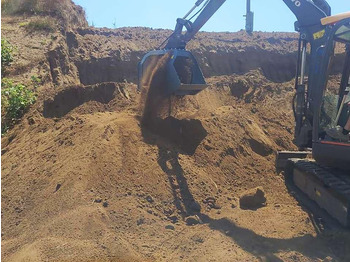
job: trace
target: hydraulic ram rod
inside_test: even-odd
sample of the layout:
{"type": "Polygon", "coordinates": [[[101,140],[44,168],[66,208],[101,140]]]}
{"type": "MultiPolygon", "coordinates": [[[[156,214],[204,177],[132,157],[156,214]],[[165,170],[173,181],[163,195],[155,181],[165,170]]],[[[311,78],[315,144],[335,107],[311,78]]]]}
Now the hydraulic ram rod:
{"type": "Polygon", "coordinates": [[[199,6],[205,1],[203,0],[198,0],[195,4],[188,12],[183,18],[184,19],[186,19],[193,11],[195,9],[199,6]]]}

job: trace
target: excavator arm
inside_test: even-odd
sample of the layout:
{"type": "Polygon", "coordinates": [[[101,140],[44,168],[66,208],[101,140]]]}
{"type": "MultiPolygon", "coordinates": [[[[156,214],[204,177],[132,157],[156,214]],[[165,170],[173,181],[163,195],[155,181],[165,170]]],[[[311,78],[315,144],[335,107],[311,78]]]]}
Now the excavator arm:
{"type": "MultiPolygon", "coordinates": [[[[186,45],[198,32],[213,15],[227,0],[205,0],[198,0],[188,13],[186,14],[184,18],[178,18],[174,32],[167,40],[165,47],[165,49],[185,49],[186,45]],[[194,9],[202,5],[203,3],[202,9],[189,19],[186,18],[192,13],[194,9]],[[190,20],[199,13],[199,14],[194,22],[190,20]],[[182,32],[185,27],[186,32],[182,32]]],[[[296,28],[298,32],[300,28],[307,28],[311,26],[316,26],[320,25],[320,20],[325,17],[331,15],[331,9],[328,3],[324,0],[283,0],[284,2],[295,15],[297,18],[296,28]]],[[[250,10],[250,0],[247,0],[247,14],[252,13],[250,10]]],[[[250,26],[247,31],[252,32],[250,26]]],[[[249,21],[251,25],[253,21],[249,21]]]]}
{"type": "Polygon", "coordinates": [[[186,17],[191,14],[195,7],[199,7],[204,1],[203,0],[199,0],[192,9],[188,12],[184,18],[178,18],[176,26],[174,32],[170,37],[164,49],[185,49],[186,45],[198,32],[213,15],[223,4],[227,0],[206,0],[203,6],[199,12],[199,14],[194,22],[190,21],[196,14],[187,20],[186,17]],[[184,26],[187,32],[183,33],[184,26]]]}
{"type": "Polygon", "coordinates": [[[331,14],[331,9],[328,3],[324,0],[282,0],[294,14],[298,21],[297,23],[299,28],[303,28],[312,26],[319,25],[321,19],[331,14]]]}

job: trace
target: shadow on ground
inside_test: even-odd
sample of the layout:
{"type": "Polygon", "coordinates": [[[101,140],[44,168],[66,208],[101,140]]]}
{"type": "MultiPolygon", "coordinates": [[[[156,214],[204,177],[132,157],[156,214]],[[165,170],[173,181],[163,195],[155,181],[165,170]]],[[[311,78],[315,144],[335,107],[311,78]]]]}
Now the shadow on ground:
{"type": "Polygon", "coordinates": [[[157,118],[147,124],[142,124],[142,134],[145,142],[153,145],[157,145],[158,149],[158,163],[161,168],[168,177],[174,199],[174,203],[180,215],[184,218],[187,216],[200,212],[200,206],[195,200],[189,189],[186,177],[185,176],[182,167],[179,162],[179,154],[193,155],[196,149],[203,139],[206,137],[207,133],[199,120],[189,119],[191,120],[179,120],[173,117],[168,117],[164,119],[157,118]]]}
{"type": "MultiPolygon", "coordinates": [[[[172,117],[164,119],[157,119],[153,127],[142,126],[142,132],[145,142],[153,145],[157,145],[159,154],[158,163],[164,172],[168,177],[174,199],[174,204],[183,218],[195,214],[206,224],[212,229],[216,230],[229,237],[243,249],[263,261],[283,261],[275,253],[295,251],[313,260],[324,259],[328,256],[334,257],[338,249],[346,248],[338,245],[325,237],[323,233],[320,233],[315,237],[311,235],[305,235],[288,239],[282,239],[265,237],[257,234],[251,230],[239,226],[228,218],[214,219],[207,215],[202,213],[198,204],[190,191],[184,171],[179,161],[179,154],[193,155],[196,149],[203,139],[206,137],[207,133],[199,120],[179,120],[172,117]]],[[[341,250],[342,254],[346,253],[346,250],[341,250]]]]}
{"type": "Polygon", "coordinates": [[[94,86],[84,87],[80,86],[67,89],[60,92],[55,96],[53,100],[48,100],[44,101],[43,117],[47,118],[58,118],[64,116],[74,109],[89,101],[94,101],[99,102],[103,104],[107,104],[114,99],[115,95],[116,85],[113,83],[105,83],[98,85],[94,86]]]}

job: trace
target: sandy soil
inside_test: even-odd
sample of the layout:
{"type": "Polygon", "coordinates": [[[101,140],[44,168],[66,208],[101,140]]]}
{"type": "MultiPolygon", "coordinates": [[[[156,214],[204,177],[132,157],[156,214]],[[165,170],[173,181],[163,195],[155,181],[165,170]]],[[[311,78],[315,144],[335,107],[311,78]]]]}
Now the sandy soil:
{"type": "Polygon", "coordinates": [[[160,43],[169,32],[142,28],[127,28],[115,30],[87,28],[49,35],[38,33],[27,34],[18,24],[19,18],[7,18],[2,19],[2,34],[18,47],[20,54],[9,75],[19,81],[24,81],[34,70],[46,80],[39,90],[38,101],[15,128],[2,138],[1,178],[2,256],[3,261],[350,261],[350,233],[328,217],[310,211],[313,205],[300,202],[302,198],[274,167],[275,151],[283,149],[293,149],[293,119],[290,102],[293,95],[293,78],[296,42],[295,34],[275,33],[255,33],[251,38],[243,33],[201,33],[189,47],[198,57],[210,87],[195,96],[171,100],[171,112],[148,126],[141,125],[143,96],[136,86],[136,64],[145,52],[160,43]],[[265,190],[266,206],[252,210],[240,208],[239,198],[244,192],[259,186],[265,190]],[[16,70],[18,63],[28,63],[24,72],[16,70]],[[40,39],[48,39],[46,44],[33,48],[40,39]],[[32,57],[42,61],[37,66],[32,57]]]}

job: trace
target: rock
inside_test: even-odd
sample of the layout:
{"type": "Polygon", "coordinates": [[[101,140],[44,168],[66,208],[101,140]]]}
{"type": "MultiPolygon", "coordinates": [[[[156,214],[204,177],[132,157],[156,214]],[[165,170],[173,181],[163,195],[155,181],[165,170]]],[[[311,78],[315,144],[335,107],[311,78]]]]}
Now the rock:
{"type": "Polygon", "coordinates": [[[167,225],[166,224],[165,229],[171,230],[175,230],[175,227],[172,225],[167,225]]]}
{"type": "Polygon", "coordinates": [[[106,200],[103,204],[103,207],[108,207],[108,202],[106,200]]]}
{"type": "Polygon", "coordinates": [[[190,216],[185,219],[186,224],[190,226],[195,225],[201,223],[201,221],[199,217],[195,215],[196,216],[190,216]]]}
{"type": "Polygon", "coordinates": [[[149,203],[153,203],[155,201],[153,199],[149,194],[146,198],[146,199],[149,203]]]}
{"type": "Polygon", "coordinates": [[[258,187],[247,191],[242,194],[239,200],[240,206],[243,209],[250,209],[254,210],[258,208],[262,207],[266,205],[266,199],[264,190],[262,187],[258,187]]]}

